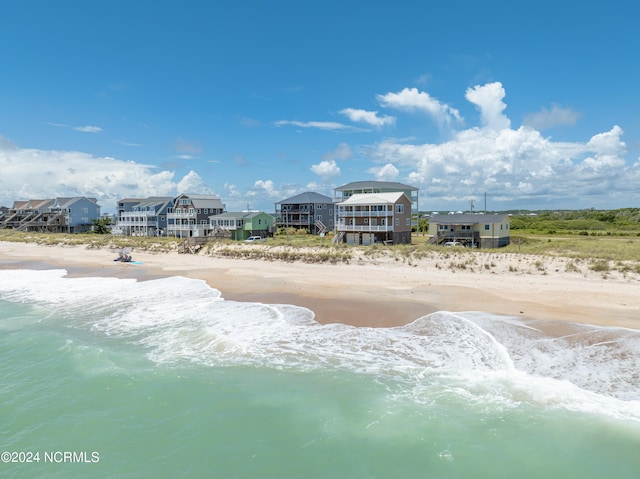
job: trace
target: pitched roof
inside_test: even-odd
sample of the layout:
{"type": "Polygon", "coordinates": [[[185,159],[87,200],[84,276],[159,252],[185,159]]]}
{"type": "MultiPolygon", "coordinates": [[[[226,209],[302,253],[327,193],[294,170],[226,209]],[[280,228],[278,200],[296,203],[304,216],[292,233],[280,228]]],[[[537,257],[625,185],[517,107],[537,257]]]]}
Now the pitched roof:
{"type": "Polygon", "coordinates": [[[29,200],[29,207],[32,209],[41,209],[49,207],[55,201],[52,199],[48,199],[36,200],[33,199],[29,200]]]}
{"type": "Polygon", "coordinates": [[[497,223],[502,221],[502,220],[509,215],[503,214],[478,214],[465,213],[461,214],[440,214],[431,216],[428,223],[458,225],[472,225],[480,223],[497,223]]]}
{"type": "Polygon", "coordinates": [[[330,197],[314,192],[305,192],[295,196],[282,200],[275,204],[313,204],[332,203],[332,199],[330,197]]]}
{"type": "Polygon", "coordinates": [[[63,207],[67,207],[81,200],[85,199],[93,203],[97,203],[97,198],[89,198],[84,196],[82,197],[57,197],[55,200],[55,205],[51,206],[63,207]]]}
{"type": "Polygon", "coordinates": [[[166,205],[173,202],[173,197],[151,197],[138,201],[140,202],[132,207],[137,208],[144,208],[158,206],[164,207],[166,205]]]}
{"type": "Polygon", "coordinates": [[[193,204],[196,208],[219,209],[224,209],[224,206],[220,198],[214,195],[190,194],[183,194],[178,196],[178,198],[183,197],[189,198],[193,204]]]}
{"type": "Polygon", "coordinates": [[[261,211],[254,211],[248,212],[227,212],[216,215],[209,216],[210,218],[223,219],[227,218],[232,219],[246,219],[253,218],[259,215],[266,214],[270,216],[269,214],[261,211]]]}
{"type": "Polygon", "coordinates": [[[396,182],[370,181],[359,181],[355,182],[351,182],[339,187],[335,188],[335,191],[345,191],[365,189],[390,189],[405,190],[418,191],[418,188],[408,185],[396,182]]]}
{"type": "Polygon", "coordinates": [[[376,193],[354,194],[344,201],[337,204],[341,205],[360,205],[383,204],[394,204],[403,196],[407,195],[403,192],[388,192],[384,193],[376,193]]]}

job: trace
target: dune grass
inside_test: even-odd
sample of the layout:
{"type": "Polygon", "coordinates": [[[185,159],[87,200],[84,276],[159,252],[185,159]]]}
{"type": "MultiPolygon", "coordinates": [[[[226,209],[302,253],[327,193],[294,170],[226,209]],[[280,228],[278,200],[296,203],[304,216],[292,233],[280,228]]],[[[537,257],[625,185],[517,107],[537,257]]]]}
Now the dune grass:
{"type": "MultiPolygon", "coordinates": [[[[279,234],[258,244],[239,242],[226,239],[216,239],[209,242],[199,253],[215,256],[274,261],[298,261],[310,263],[347,263],[360,256],[371,259],[389,257],[399,262],[413,265],[423,257],[443,258],[443,264],[453,265],[456,270],[471,268],[478,261],[475,253],[496,253],[514,255],[535,255],[570,259],[569,266],[581,263],[590,264],[592,270],[604,272],[613,271],[640,273],[640,238],[632,237],[590,236],[572,235],[566,236],[514,235],[509,246],[498,249],[447,248],[426,244],[427,236],[414,236],[411,245],[390,245],[376,244],[368,246],[340,244],[333,245],[330,234],[323,238],[307,234],[279,234]]],[[[65,246],[84,245],[88,248],[116,249],[130,246],[134,250],[160,253],[178,250],[184,238],[130,237],[90,234],[70,234],[28,233],[9,230],[0,230],[0,241],[19,242],[30,242],[45,245],[58,245],[65,246]]],[[[534,269],[545,272],[544,263],[541,259],[534,269]]],[[[494,267],[486,262],[475,267],[490,269],[494,267]]]]}

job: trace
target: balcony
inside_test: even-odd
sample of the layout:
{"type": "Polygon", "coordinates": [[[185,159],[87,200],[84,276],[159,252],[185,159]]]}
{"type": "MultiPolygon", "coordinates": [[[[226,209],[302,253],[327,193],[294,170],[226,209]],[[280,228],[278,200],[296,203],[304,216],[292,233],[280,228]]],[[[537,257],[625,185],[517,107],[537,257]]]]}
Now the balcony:
{"type": "Polygon", "coordinates": [[[194,213],[168,213],[167,216],[168,219],[185,219],[196,218],[198,214],[194,213]]]}
{"type": "Polygon", "coordinates": [[[335,229],[339,232],[393,232],[393,226],[388,225],[384,226],[376,225],[378,226],[366,225],[337,225],[335,229]]]}
{"type": "Polygon", "coordinates": [[[337,214],[338,218],[361,217],[367,217],[371,218],[382,217],[389,217],[393,216],[393,211],[388,210],[386,211],[339,211],[337,214]]]}

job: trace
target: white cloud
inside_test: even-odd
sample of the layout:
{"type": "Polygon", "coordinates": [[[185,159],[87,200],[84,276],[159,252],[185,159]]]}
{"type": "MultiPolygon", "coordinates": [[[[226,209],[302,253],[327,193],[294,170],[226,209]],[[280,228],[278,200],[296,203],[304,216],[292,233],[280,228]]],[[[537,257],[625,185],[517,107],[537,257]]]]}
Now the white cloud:
{"type": "Polygon", "coordinates": [[[400,172],[392,163],[386,163],[383,167],[377,168],[372,168],[368,171],[376,176],[376,180],[381,181],[395,181],[398,177],[400,172]]]}
{"type": "Polygon", "coordinates": [[[377,100],[382,106],[407,111],[422,111],[428,114],[441,126],[449,126],[453,123],[458,123],[462,121],[461,117],[458,110],[440,102],[429,95],[428,93],[419,91],[415,88],[406,88],[397,93],[388,93],[384,95],[377,95],[377,100]]]}
{"type": "Polygon", "coordinates": [[[523,124],[535,129],[542,130],[559,126],[569,126],[574,125],[581,116],[581,114],[569,108],[563,108],[557,105],[553,105],[550,111],[543,107],[539,112],[529,114],[524,116],[523,124]]]}
{"type": "Polygon", "coordinates": [[[393,164],[408,183],[417,186],[433,205],[425,208],[441,208],[449,203],[451,208],[464,206],[470,198],[479,198],[486,192],[493,199],[494,208],[499,200],[505,208],[517,206],[534,208],[546,206],[571,208],[595,206],[610,207],[612,198],[619,198],[623,206],[637,203],[640,199],[637,187],[640,182],[640,161],[628,168],[625,161],[626,145],[622,140],[623,130],[617,125],[606,132],[597,134],[584,142],[557,142],[543,136],[539,131],[527,126],[512,129],[510,120],[505,115],[504,90],[499,82],[467,89],[467,99],[478,107],[481,113],[481,127],[474,127],[455,133],[449,141],[438,144],[415,144],[390,139],[380,142],[372,155],[373,160],[385,166],[369,171],[380,176],[394,172],[389,165],[393,164]]]}
{"type": "Polygon", "coordinates": [[[387,125],[394,125],[396,121],[395,117],[386,115],[379,117],[377,111],[370,111],[359,109],[347,108],[340,111],[340,113],[348,117],[351,121],[358,122],[364,122],[376,127],[381,127],[387,125]]]}
{"type": "Polygon", "coordinates": [[[82,132],[93,133],[97,133],[102,132],[102,128],[95,126],[88,125],[86,126],[78,126],[73,128],[74,130],[82,132]]]}
{"type": "Polygon", "coordinates": [[[337,122],[327,122],[313,121],[307,122],[284,120],[280,120],[275,122],[275,126],[296,126],[304,128],[316,128],[326,130],[340,130],[353,129],[353,127],[337,122]]]}
{"type": "Polygon", "coordinates": [[[341,171],[337,164],[335,160],[324,160],[319,163],[311,166],[311,171],[322,178],[325,181],[331,178],[339,175],[341,171]]]}
{"type": "Polygon", "coordinates": [[[83,126],[72,126],[65,124],[53,122],[46,122],[47,125],[63,128],[71,129],[76,131],[90,133],[99,133],[103,131],[101,127],[89,125],[83,126]]]}
{"type": "Polygon", "coordinates": [[[175,173],[171,171],[159,171],[154,167],[147,165],[105,157],[96,157],[83,152],[71,151],[44,150],[20,148],[6,139],[0,137],[0,204],[10,206],[15,200],[41,198],[51,198],[59,196],[95,196],[105,212],[114,211],[117,200],[129,196],[175,196],[179,193],[188,191],[192,193],[210,191],[195,172],[191,172],[179,180],[174,179],[175,173]]]}
{"type": "Polygon", "coordinates": [[[178,193],[205,194],[213,194],[213,192],[204,182],[200,176],[195,171],[191,171],[181,179],[177,184],[177,189],[178,193]]]}
{"type": "Polygon", "coordinates": [[[258,192],[264,195],[265,193],[269,198],[274,198],[278,197],[280,193],[276,190],[274,182],[271,180],[256,180],[253,187],[254,193],[258,192]]]}
{"type": "Polygon", "coordinates": [[[506,108],[506,104],[502,101],[506,94],[501,82],[495,82],[467,89],[466,96],[467,100],[476,105],[480,110],[483,127],[497,131],[510,127],[510,120],[501,112],[506,108]]]}

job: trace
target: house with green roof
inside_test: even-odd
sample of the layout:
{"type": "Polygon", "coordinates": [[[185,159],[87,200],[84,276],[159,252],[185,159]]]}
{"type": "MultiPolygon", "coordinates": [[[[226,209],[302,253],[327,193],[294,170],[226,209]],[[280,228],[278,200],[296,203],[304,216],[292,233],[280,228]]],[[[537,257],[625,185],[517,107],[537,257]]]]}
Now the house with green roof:
{"type": "Polygon", "coordinates": [[[265,237],[273,233],[273,229],[275,220],[273,216],[264,212],[247,211],[243,212],[227,212],[209,217],[211,234],[221,233],[219,232],[230,234],[231,239],[240,241],[245,240],[251,236],[258,236],[265,237]]]}

